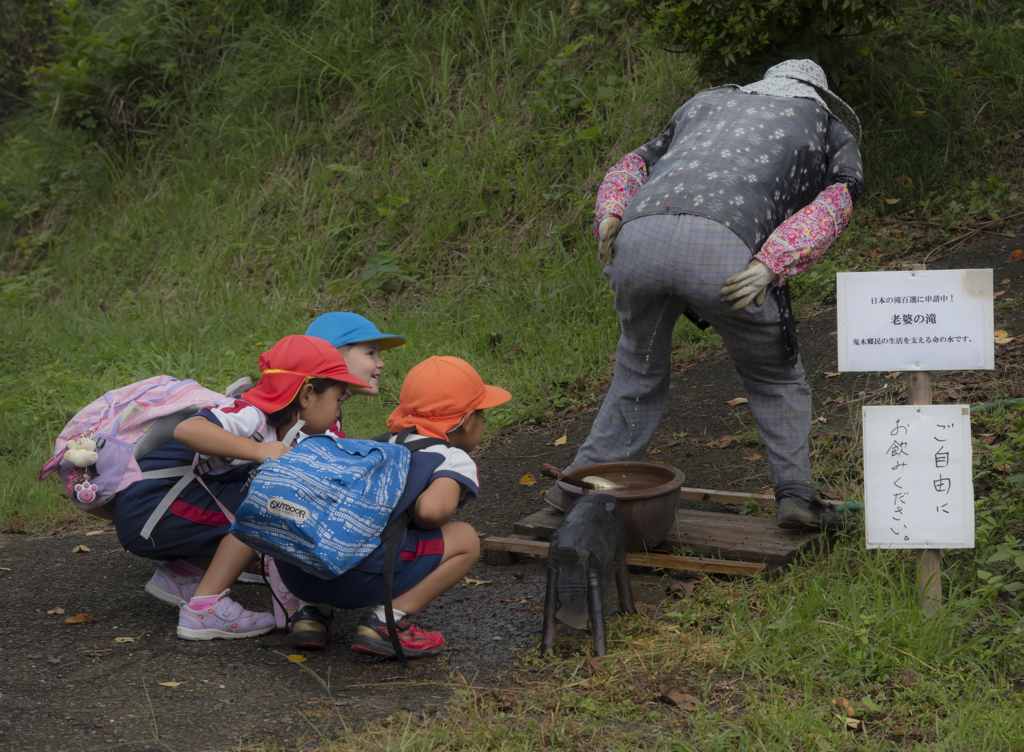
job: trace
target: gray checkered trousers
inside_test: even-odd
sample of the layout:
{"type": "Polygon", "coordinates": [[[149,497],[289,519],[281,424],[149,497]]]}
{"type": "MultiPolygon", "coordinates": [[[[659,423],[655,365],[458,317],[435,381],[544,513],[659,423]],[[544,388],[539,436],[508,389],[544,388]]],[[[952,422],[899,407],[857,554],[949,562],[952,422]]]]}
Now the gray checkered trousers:
{"type": "Polygon", "coordinates": [[[666,407],[670,380],[672,327],[687,306],[720,334],[743,383],[757,430],[768,448],[771,481],[811,481],[808,443],[811,415],[811,393],[801,361],[792,366],[785,350],[777,298],[769,293],[760,307],[753,302],[735,313],[720,297],[725,280],[746,268],[752,252],[731,230],[712,220],[696,215],[649,215],[623,224],[614,245],[614,260],[603,271],[609,277],[622,326],[613,381],[589,435],[569,469],[601,461],[642,460],[666,407]]]}

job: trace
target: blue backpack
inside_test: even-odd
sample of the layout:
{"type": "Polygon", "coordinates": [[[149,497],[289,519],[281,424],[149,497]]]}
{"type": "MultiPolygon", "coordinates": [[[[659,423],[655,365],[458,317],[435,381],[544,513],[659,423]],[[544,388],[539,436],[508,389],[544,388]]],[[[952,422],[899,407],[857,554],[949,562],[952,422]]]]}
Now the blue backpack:
{"type": "MultiPolygon", "coordinates": [[[[389,524],[389,519],[403,493],[410,468],[411,451],[403,444],[413,431],[406,430],[398,434],[393,445],[390,434],[368,441],[344,439],[328,434],[311,435],[282,457],[262,464],[250,480],[248,494],[236,513],[230,532],[262,554],[296,566],[317,577],[330,579],[347,572],[385,541],[384,592],[385,613],[393,645],[402,663],[406,663],[395,630],[391,601],[394,564],[403,532],[412,520],[408,510],[389,524]]],[[[447,442],[435,439],[421,439],[415,443],[415,451],[447,442]]]]}

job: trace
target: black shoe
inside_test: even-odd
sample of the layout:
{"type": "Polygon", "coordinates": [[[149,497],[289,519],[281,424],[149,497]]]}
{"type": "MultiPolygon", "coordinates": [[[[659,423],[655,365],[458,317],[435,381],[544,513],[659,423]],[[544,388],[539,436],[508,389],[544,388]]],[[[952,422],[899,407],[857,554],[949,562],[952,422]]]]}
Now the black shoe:
{"type": "Polygon", "coordinates": [[[846,526],[852,518],[850,512],[842,511],[823,499],[812,483],[797,481],[776,483],[775,494],[778,504],[777,523],[780,528],[789,529],[814,528],[824,530],[838,530],[846,526]]]}
{"type": "Polygon", "coordinates": [[[306,604],[297,611],[292,619],[290,631],[290,643],[293,648],[304,650],[323,650],[328,642],[333,624],[333,610],[325,604],[306,604]]]}

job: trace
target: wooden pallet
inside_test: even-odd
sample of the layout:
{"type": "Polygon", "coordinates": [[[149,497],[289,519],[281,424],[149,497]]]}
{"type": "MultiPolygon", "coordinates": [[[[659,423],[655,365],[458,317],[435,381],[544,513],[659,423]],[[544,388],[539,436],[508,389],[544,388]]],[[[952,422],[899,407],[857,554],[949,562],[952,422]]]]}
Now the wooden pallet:
{"type": "MultiPolygon", "coordinates": [[[[662,553],[635,552],[626,554],[628,565],[650,567],[662,569],[681,569],[746,576],[761,574],[766,568],[765,564],[710,559],[662,553]]],[[[486,552],[504,552],[512,554],[530,555],[546,558],[550,544],[546,541],[525,538],[505,538],[492,536],[483,540],[482,544],[486,552]]]]}
{"type": "MultiPolygon", "coordinates": [[[[670,556],[674,563],[658,558],[661,563],[648,566],[732,574],[761,574],[773,571],[793,561],[801,550],[807,550],[828,539],[819,531],[780,530],[773,519],[680,509],[677,516],[677,524],[666,539],[650,553],[670,556]],[[685,548],[698,556],[678,556],[672,552],[685,548]]],[[[513,532],[526,537],[515,539],[488,538],[482,544],[488,550],[538,554],[539,550],[527,550],[531,538],[550,539],[562,516],[553,510],[543,509],[513,524],[513,532]]],[[[703,495],[708,493],[721,494],[725,492],[707,492],[694,488],[702,494],[698,500],[712,500],[703,495]]],[[[736,494],[744,500],[751,495],[736,494]]]]}

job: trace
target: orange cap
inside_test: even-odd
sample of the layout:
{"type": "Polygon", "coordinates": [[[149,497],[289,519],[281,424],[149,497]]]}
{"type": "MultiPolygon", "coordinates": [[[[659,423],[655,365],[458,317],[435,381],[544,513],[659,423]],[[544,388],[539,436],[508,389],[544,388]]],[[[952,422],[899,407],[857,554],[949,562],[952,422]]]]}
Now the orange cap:
{"type": "Polygon", "coordinates": [[[399,405],[387,420],[388,427],[393,432],[415,427],[419,435],[447,440],[447,432],[458,426],[466,415],[474,410],[494,407],[508,401],[512,397],[507,390],[485,384],[470,364],[460,358],[447,356],[433,356],[413,367],[404,380],[400,394],[399,405]]]}
{"type": "Polygon", "coordinates": [[[261,354],[259,361],[261,378],[253,388],[242,394],[241,398],[269,414],[281,409],[290,404],[306,381],[311,378],[324,378],[347,383],[360,387],[370,386],[349,373],[343,357],[331,344],[319,338],[300,335],[290,335],[281,339],[269,350],[261,354]]]}

